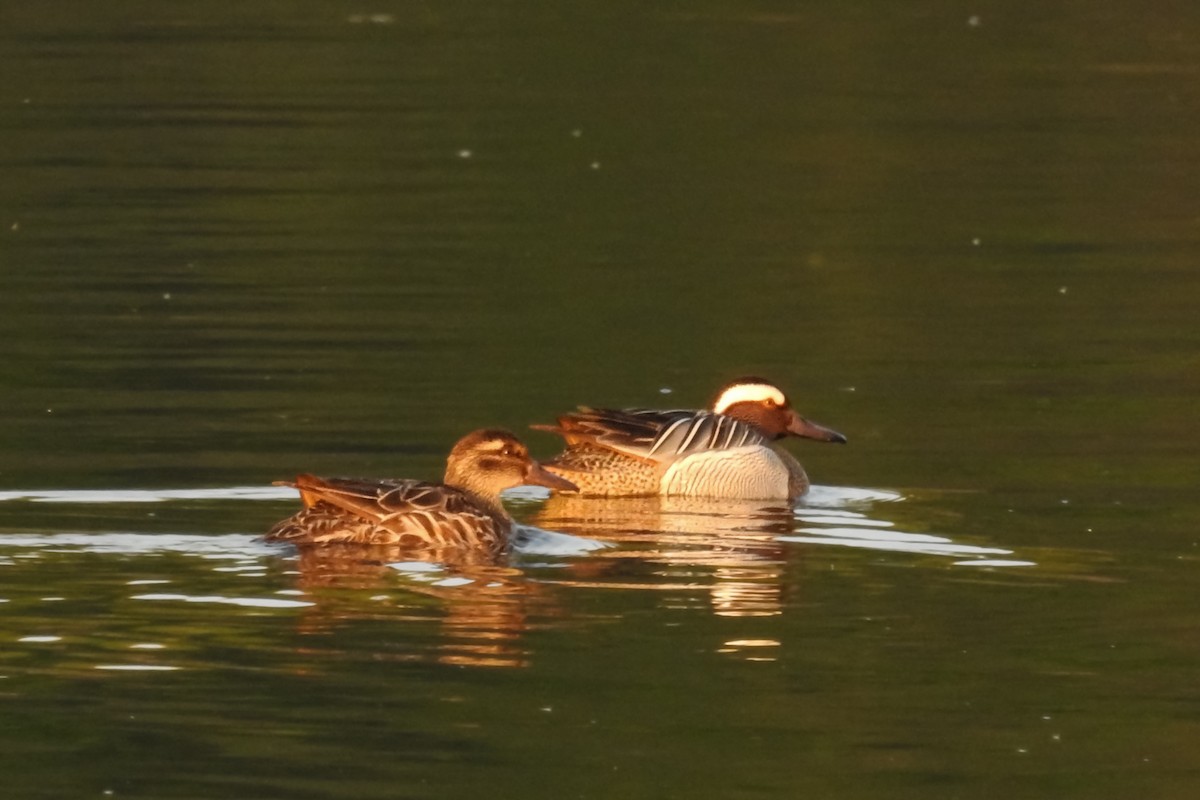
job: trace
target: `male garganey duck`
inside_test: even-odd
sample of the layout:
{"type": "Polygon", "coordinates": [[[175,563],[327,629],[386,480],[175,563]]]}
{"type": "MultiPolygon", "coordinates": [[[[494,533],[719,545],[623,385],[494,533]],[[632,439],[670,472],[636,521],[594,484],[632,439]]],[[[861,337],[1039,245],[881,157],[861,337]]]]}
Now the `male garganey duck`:
{"type": "Polygon", "coordinates": [[[411,479],[381,480],[322,478],[307,474],[299,475],[294,482],[280,482],[299,489],[305,508],[274,526],[265,537],[269,540],[306,544],[343,542],[376,545],[398,545],[418,549],[467,548],[497,552],[505,549],[514,522],[501,504],[500,491],[519,485],[534,484],[562,490],[577,490],[571,482],[546,471],[515,436],[504,430],[484,429],[470,433],[458,441],[449,454],[444,480],[440,485],[411,479]]]}
{"type": "Polygon", "coordinates": [[[827,442],[846,443],[844,435],[798,416],[781,390],[762,378],[740,378],[723,387],[710,410],[617,410],[580,407],[579,411],[559,417],[557,425],[536,425],[532,427],[557,433],[566,440],[566,450],[545,464],[546,469],[576,484],[582,494],[610,496],[660,495],[773,500],[793,500],[806,492],[810,481],[797,459],[773,443],[789,435],[827,442]]]}

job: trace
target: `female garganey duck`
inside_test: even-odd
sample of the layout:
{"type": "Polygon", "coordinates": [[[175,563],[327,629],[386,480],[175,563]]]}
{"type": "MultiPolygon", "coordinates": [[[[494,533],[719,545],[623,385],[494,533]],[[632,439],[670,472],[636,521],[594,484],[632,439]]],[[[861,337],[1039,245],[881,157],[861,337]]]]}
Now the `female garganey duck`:
{"type": "Polygon", "coordinates": [[[514,435],[504,430],[483,429],[470,433],[458,441],[449,454],[443,484],[410,480],[373,480],[317,477],[309,474],[299,475],[294,482],[280,482],[298,488],[305,508],[274,526],[265,537],[269,540],[306,544],[345,542],[361,544],[410,546],[416,549],[468,548],[498,552],[505,548],[514,522],[501,504],[500,491],[519,485],[536,484],[560,490],[577,490],[572,483],[545,470],[514,435]]]}
{"type": "Polygon", "coordinates": [[[567,445],[563,453],[546,463],[546,469],[573,482],[585,496],[674,495],[719,498],[793,500],[808,490],[808,477],[796,458],[772,444],[788,435],[845,444],[844,435],[803,418],[794,411],[784,393],[768,381],[758,378],[742,378],[724,386],[710,410],[616,410],[581,407],[578,412],[558,417],[558,424],[533,427],[562,435],[567,445]]]}

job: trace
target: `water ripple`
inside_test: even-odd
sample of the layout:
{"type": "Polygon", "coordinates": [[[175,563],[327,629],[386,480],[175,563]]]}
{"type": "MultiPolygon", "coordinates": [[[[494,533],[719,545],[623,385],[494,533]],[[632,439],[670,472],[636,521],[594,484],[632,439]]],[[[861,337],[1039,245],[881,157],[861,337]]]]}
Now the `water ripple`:
{"type": "Polygon", "coordinates": [[[167,593],[154,593],[156,594],[135,595],[130,598],[136,600],[169,601],[179,601],[191,603],[208,603],[260,608],[299,608],[313,606],[313,602],[272,598],[258,598],[230,597],[215,595],[195,596],[191,595],[167,593]]]}
{"type": "Polygon", "coordinates": [[[274,501],[292,499],[297,495],[291,487],[272,486],[244,486],[190,489],[167,489],[155,490],[131,489],[75,490],[71,489],[0,491],[0,501],[24,501],[55,503],[92,503],[105,504],[128,503],[155,503],[176,500],[265,500],[274,501]]]}

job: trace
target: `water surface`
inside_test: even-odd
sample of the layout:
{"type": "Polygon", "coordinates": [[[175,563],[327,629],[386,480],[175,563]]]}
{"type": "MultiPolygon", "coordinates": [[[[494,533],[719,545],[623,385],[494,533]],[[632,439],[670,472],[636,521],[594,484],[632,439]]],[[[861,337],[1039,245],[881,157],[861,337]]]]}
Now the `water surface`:
{"type": "Polygon", "coordinates": [[[0,334],[9,345],[0,395],[0,647],[1,760],[14,797],[372,798],[510,795],[562,797],[1193,797],[1200,717],[1195,676],[1198,440],[1197,89],[1196,11],[1173,4],[792,4],[352,5],[214,2],[188,8],[125,0],[14,6],[0,14],[0,270],[0,334]],[[510,562],[476,570],[410,561],[398,553],[299,554],[259,539],[297,501],[271,482],[300,472],[436,478],[450,443],[475,426],[508,425],[546,456],[558,442],[528,428],[578,404],[702,407],[726,379],[762,373],[786,388],[800,411],[849,435],[848,447],[790,444],[818,485],[799,506],[575,502],[519,490],[507,502],[527,530],[510,562]]]}

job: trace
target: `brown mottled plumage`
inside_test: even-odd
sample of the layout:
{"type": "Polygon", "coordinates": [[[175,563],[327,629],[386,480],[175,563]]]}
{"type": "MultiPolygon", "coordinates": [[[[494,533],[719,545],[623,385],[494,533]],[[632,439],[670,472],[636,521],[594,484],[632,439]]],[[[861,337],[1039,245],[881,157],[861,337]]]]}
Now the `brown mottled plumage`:
{"type": "Polygon", "coordinates": [[[752,499],[794,499],[808,490],[809,481],[800,463],[773,443],[789,435],[844,444],[845,436],[807,420],[796,413],[781,390],[761,378],[742,378],[724,386],[710,411],[630,409],[626,410],[581,408],[577,412],[561,416],[554,426],[532,426],[562,435],[567,445],[563,453],[546,463],[546,469],[575,483],[582,494],[607,496],[666,495],[752,499]]]}
{"type": "Polygon", "coordinates": [[[306,544],[341,542],[396,545],[418,549],[473,548],[496,552],[505,549],[513,522],[501,503],[500,491],[522,484],[536,484],[563,490],[575,490],[573,483],[545,471],[517,438],[507,431],[486,429],[470,433],[455,444],[448,458],[444,481],[441,485],[412,479],[376,480],[319,477],[304,474],[285,484],[298,488],[305,508],[274,526],[265,538],[269,540],[306,544]]]}

